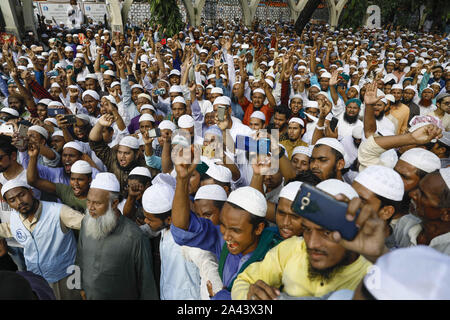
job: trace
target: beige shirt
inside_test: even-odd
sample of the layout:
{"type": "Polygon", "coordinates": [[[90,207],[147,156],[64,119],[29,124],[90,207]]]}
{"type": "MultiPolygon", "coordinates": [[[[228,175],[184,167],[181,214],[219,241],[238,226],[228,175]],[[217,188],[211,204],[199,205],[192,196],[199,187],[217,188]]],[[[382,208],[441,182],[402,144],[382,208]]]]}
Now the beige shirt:
{"type": "MultiPolygon", "coordinates": [[[[63,233],[67,233],[70,229],[74,229],[79,230],[81,226],[81,222],[85,215],[65,205],[62,205],[60,212],[60,221],[61,229],[63,233]]],[[[40,201],[39,207],[32,220],[30,221],[25,215],[19,214],[21,220],[24,226],[30,233],[33,232],[40,218],[42,211],[42,204],[40,201]]],[[[11,232],[9,223],[0,223],[0,238],[9,238],[13,237],[11,232]]],[[[16,212],[11,213],[16,215],[16,212]]]]}
{"type": "Polygon", "coordinates": [[[382,165],[380,158],[381,154],[387,151],[379,146],[375,141],[373,135],[372,135],[361,143],[358,149],[358,160],[360,164],[359,171],[361,172],[369,166],[374,165],[382,165]]]}

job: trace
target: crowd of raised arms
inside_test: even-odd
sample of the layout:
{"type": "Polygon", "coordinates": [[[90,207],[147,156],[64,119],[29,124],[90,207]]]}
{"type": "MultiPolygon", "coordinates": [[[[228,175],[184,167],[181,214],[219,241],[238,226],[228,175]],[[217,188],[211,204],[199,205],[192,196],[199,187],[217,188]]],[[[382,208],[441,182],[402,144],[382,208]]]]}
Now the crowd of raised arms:
{"type": "Polygon", "coordinates": [[[114,33],[97,25],[79,25],[73,28],[48,28],[38,36],[42,41],[3,45],[0,63],[0,89],[3,100],[0,112],[0,219],[0,298],[61,299],[155,299],[167,300],[294,299],[449,299],[450,253],[450,67],[447,35],[413,32],[389,26],[377,29],[332,29],[326,24],[310,24],[298,35],[292,25],[279,23],[251,25],[226,22],[197,27],[188,26],[168,39],[163,26],[125,29],[125,33],[114,33]],[[317,213],[306,217],[302,212],[312,198],[317,213]],[[344,236],[345,224],[357,228],[353,237],[344,236]],[[297,206],[296,196],[306,192],[301,207],[297,206]]]}

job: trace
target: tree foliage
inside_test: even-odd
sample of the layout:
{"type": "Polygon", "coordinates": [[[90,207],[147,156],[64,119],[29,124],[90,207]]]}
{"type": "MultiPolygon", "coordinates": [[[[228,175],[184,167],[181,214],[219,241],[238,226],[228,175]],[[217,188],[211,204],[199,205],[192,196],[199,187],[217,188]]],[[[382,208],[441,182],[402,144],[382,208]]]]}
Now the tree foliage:
{"type": "Polygon", "coordinates": [[[369,5],[367,0],[350,0],[344,8],[341,14],[339,26],[345,28],[353,28],[355,29],[362,25],[364,22],[365,13],[368,6],[369,5]]]}
{"type": "Polygon", "coordinates": [[[176,0],[149,0],[150,5],[151,19],[151,23],[156,24],[160,24],[164,30],[166,29],[165,36],[171,37],[177,33],[182,29],[184,25],[182,21],[182,17],[178,6],[176,0]]]}

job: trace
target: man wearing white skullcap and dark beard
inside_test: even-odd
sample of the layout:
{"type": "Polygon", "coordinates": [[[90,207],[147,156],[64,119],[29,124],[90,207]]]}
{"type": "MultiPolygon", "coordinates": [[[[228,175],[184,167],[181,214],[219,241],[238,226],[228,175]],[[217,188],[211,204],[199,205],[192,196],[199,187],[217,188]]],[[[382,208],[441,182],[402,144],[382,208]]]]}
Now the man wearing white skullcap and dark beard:
{"type": "Polygon", "coordinates": [[[127,299],[159,299],[153,275],[151,251],[148,239],[135,223],[124,217],[118,209],[120,187],[119,182],[113,173],[100,173],[92,182],[88,195],[86,214],[81,227],[76,264],[81,268],[81,287],[85,294],[86,299],[90,300],[127,299]]]}

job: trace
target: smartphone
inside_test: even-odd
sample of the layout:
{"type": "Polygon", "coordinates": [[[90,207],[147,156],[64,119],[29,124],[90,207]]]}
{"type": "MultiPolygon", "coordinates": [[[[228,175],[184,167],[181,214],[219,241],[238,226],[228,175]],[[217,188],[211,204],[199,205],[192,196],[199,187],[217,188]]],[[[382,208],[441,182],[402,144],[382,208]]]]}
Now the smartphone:
{"type": "MultiPolygon", "coordinates": [[[[293,202],[291,207],[294,213],[330,231],[338,231],[344,239],[351,241],[356,237],[358,230],[354,221],[349,221],[345,218],[348,206],[347,203],[338,201],[333,197],[326,193],[306,183],[303,183],[301,189],[297,194],[293,202]]],[[[359,216],[359,210],[356,215],[359,216]]]]}
{"type": "Polygon", "coordinates": [[[155,90],[155,95],[159,95],[161,96],[165,94],[165,90],[166,89],[163,88],[155,90]]]}
{"type": "Polygon", "coordinates": [[[237,135],[236,138],[235,147],[238,149],[243,150],[249,152],[255,152],[259,154],[266,154],[270,153],[270,139],[264,138],[257,140],[255,140],[249,136],[237,135]]]}
{"type": "Polygon", "coordinates": [[[152,129],[148,131],[149,135],[150,138],[154,138],[161,137],[161,132],[159,128],[154,128],[156,129],[152,129]]]}
{"type": "Polygon", "coordinates": [[[330,122],[330,129],[333,131],[335,131],[336,125],[337,127],[338,119],[335,117],[333,117],[330,122]]]}
{"type": "Polygon", "coordinates": [[[69,115],[65,115],[64,118],[66,121],[67,119],[67,123],[70,124],[75,124],[77,120],[76,117],[76,115],[70,114],[69,115]]]}
{"type": "Polygon", "coordinates": [[[59,114],[66,114],[65,109],[59,108],[49,108],[48,107],[47,112],[48,117],[54,117],[59,114]]]}
{"type": "Polygon", "coordinates": [[[25,141],[24,141],[27,136],[27,134],[29,126],[23,125],[25,124],[20,124],[18,130],[18,141],[16,144],[16,145],[19,149],[24,148],[25,144],[25,141]]]}
{"type": "Polygon", "coordinates": [[[226,108],[223,106],[219,105],[217,110],[218,116],[218,120],[220,121],[224,121],[225,117],[225,112],[226,108]]]}

